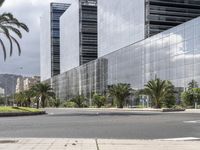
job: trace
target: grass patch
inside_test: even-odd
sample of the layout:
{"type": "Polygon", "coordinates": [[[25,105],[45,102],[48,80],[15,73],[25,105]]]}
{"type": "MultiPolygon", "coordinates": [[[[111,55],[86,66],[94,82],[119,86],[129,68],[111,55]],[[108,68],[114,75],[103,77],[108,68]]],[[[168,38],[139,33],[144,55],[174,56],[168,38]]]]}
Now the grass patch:
{"type": "Polygon", "coordinates": [[[35,108],[23,107],[6,107],[2,106],[2,108],[0,105],[0,113],[15,112],[40,112],[41,110],[35,108]]]}

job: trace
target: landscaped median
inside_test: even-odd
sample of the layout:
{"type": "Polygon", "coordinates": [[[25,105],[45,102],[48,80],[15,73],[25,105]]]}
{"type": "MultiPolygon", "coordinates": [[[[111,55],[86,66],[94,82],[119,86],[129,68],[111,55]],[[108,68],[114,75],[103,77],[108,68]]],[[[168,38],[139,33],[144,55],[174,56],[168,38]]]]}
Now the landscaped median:
{"type": "Polygon", "coordinates": [[[46,114],[46,112],[38,109],[26,107],[6,107],[2,106],[1,108],[0,106],[0,117],[4,117],[15,116],[22,116],[35,115],[39,115],[46,114]]]}

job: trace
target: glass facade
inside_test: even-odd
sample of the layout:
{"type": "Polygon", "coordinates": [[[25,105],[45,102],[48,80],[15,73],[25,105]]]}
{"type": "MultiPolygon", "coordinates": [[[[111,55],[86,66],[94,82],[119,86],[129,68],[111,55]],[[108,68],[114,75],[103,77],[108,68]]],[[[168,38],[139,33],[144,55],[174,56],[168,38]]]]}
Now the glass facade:
{"type": "Polygon", "coordinates": [[[169,0],[146,0],[146,37],[149,37],[153,35],[157,34],[170,28],[178,25],[185,22],[197,17],[200,16],[200,1],[198,0],[169,0]]]}
{"type": "Polygon", "coordinates": [[[60,17],[60,65],[61,73],[65,73],[64,72],[73,68],[79,66],[79,49],[80,45],[79,40],[80,39],[79,32],[79,6],[78,1],[74,1],[70,6],[66,12],[60,17]]]}
{"type": "Polygon", "coordinates": [[[97,0],[80,0],[79,7],[80,5],[80,65],[87,63],[93,60],[97,59],[97,37],[97,0]]]}
{"type": "Polygon", "coordinates": [[[40,61],[41,59],[40,65],[40,69],[41,81],[47,80],[48,79],[55,75],[61,74],[60,73],[60,25],[60,21],[59,19],[60,17],[69,6],[69,4],[61,3],[51,3],[50,6],[46,12],[41,18],[40,22],[41,22],[40,42],[40,61]]]}
{"type": "Polygon", "coordinates": [[[60,63],[61,73],[62,73],[73,68],[89,62],[93,60],[97,59],[97,0],[78,0],[73,2],[66,12],[61,16],[60,32],[61,36],[60,40],[61,46],[61,53],[60,57],[61,65],[60,63]]]}
{"type": "Polygon", "coordinates": [[[83,94],[90,99],[94,92],[104,93],[109,85],[120,83],[127,83],[131,84],[131,87],[135,89],[140,89],[151,79],[158,77],[162,79],[166,79],[172,81],[175,87],[184,88],[193,79],[200,83],[200,22],[200,18],[197,18],[190,21],[141,41],[122,48],[119,50],[104,56],[98,59],[54,77],[46,81],[51,83],[58,97],[62,100],[68,99],[78,94],[83,94]]]}
{"type": "Polygon", "coordinates": [[[50,7],[51,11],[50,13],[51,23],[50,21],[51,27],[51,76],[54,76],[60,74],[60,16],[66,11],[69,6],[69,4],[61,3],[51,3],[50,7]]]}
{"type": "Polygon", "coordinates": [[[145,38],[145,0],[99,0],[98,3],[98,56],[101,57],[112,52],[128,45],[132,43],[137,41],[142,40],[145,38]]]}
{"type": "Polygon", "coordinates": [[[117,50],[130,44],[141,40],[169,29],[199,16],[200,16],[200,0],[99,0],[98,3],[98,56],[101,57],[112,52],[117,50]]]}

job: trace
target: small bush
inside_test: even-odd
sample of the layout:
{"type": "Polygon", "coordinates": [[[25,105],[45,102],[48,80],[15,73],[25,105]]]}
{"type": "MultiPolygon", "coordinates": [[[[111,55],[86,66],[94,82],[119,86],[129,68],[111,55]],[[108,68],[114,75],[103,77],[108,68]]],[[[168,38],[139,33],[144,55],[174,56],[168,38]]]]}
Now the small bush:
{"type": "Polygon", "coordinates": [[[184,107],[180,105],[175,105],[171,108],[174,109],[184,109],[184,107]]]}
{"type": "Polygon", "coordinates": [[[83,95],[77,95],[77,96],[71,99],[70,101],[76,104],[74,105],[78,108],[83,108],[88,107],[87,102],[87,98],[83,95]]]}
{"type": "Polygon", "coordinates": [[[164,107],[171,108],[173,108],[176,103],[175,99],[173,98],[169,99],[171,98],[164,100],[163,103],[164,107]]]}
{"type": "Polygon", "coordinates": [[[75,108],[76,106],[76,104],[75,103],[70,101],[67,101],[61,105],[66,108],[75,108]]]}
{"type": "Polygon", "coordinates": [[[105,106],[106,101],[106,97],[98,94],[94,94],[93,97],[93,101],[94,105],[98,108],[102,108],[100,107],[105,106]]]}

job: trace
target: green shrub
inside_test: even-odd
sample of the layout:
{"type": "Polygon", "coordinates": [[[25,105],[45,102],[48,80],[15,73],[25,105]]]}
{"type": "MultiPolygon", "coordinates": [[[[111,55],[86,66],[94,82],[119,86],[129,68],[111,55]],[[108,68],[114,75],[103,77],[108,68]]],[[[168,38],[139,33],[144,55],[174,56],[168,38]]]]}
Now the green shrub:
{"type": "Polygon", "coordinates": [[[71,99],[70,101],[74,103],[75,103],[77,108],[83,108],[88,107],[87,102],[87,98],[83,96],[85,95],[77,95],[77,96],[71,99]]]}
{"type": "Polygon", "coordinates": [[[105,106],[106,101],[106,97],[99,94],[94,94],[93,97],[93,101],[94,105],[98,108],[102,108],[100,107],[105,106]]]}
{"type": "Polygon", "coordinates": [[[62,106],[66,108],[75,108],[76,106],[76,104],[75,103],[70,101],[67,101],[63,103],[62,106]]]}
{"type": "Polygon", "coordinates": [[[61,105],[60,100],[61,99],[50,98],[48,101],[48,105],[51,107],[56,107],[57,108],[61,105]]]}
{"type": "Polygon", "coordinates": [[[170,98],[163,101],[163,103],[164,107],[171,108],[176,104],[176,102],[174,98],[170,98]]]}
{"type": "Polygon", "coordinates": [[[180,105],[175,105],[171,108],[176,109],[184,109],[184,107],[180,105]]]}

